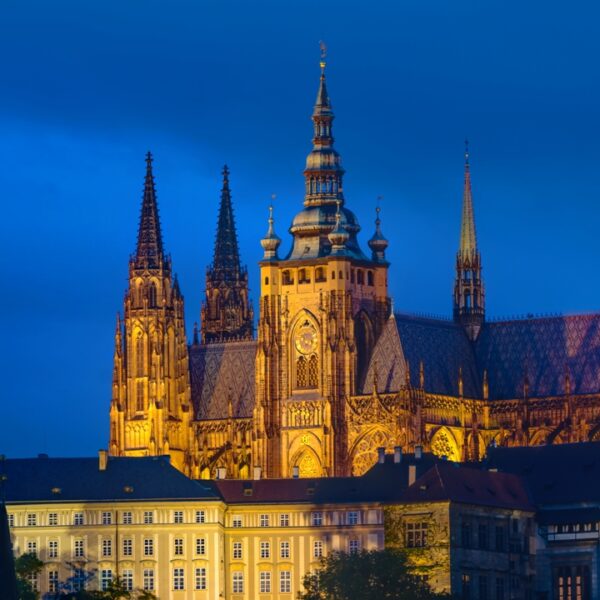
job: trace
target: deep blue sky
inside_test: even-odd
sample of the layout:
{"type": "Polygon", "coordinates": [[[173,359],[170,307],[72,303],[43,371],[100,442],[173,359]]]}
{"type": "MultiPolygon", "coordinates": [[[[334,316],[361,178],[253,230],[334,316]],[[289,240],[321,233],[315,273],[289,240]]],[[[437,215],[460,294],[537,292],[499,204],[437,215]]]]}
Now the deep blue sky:
{"type": "Polygon", "coordinates": [[[0,158],[2,307],[0,451],[15,457],[47,452],[53,455],[91,455],[107,443],[114,323],[126,286],[128,255],[134,249],[146,150],[153,150],[164,237],[185,296],[189,337],[204,293],[203,269],[211,258],[222,164],[229,164],[242,254],[249,267],[254,300],[269,195],[276,193],[277,229],[288,245],[287,227],[302,201],[304,159],[310,148],[310,116],[318,81],[318,40],[327,41],[329,90],[336,115],[334,134],[346,168],[345,197],[363,225],[362,244],[371,236],[375,198],[383,194],[383,229],[390,241],[390,283],[396,309],[450,315],[455,250],[459,233],[464,137],[470,138],[475,211],[486,284],[488,315],[592,311],[600,308],[600,148],[599,10],[596,3],[507,0],[369,2],[141,0],[90,2],[4,0],[0,8],[0,158]]]}

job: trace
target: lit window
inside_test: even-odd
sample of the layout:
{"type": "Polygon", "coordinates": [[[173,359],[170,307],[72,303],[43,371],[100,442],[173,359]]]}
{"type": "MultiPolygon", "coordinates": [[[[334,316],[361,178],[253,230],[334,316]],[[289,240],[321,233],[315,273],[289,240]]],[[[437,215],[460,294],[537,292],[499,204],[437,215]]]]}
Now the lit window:
{"type": "Polygon", "coordinates": [[[27,516],[27,526],[36,526],[37,524],[37,514],[33,513],[28,513],[27,516]]]}
{"type": "Polygon", "coordinates": [[[260,517],[260,526],[263,527],[269,527],[270,525],[270,518],[268,514],[261,514],[260,517]]]}
{"type": "Polygon", "coordinates": [[[185,590],[184,582],[185,578],[184,573],[184,568],[173,568],[173,590],[185,590]]]}
{"type": "Polygon", "coordinates": [[[50,540],[48,543],[48,558],[57,558],[58,556],[58,540],[50,540]]]}
{"type": "Polygon", "coordinates": [[[133,591],[133,571],[130,569],[125,569],[122,573],[121,582],[126,591],[133,591]]]}
{"type": "Polygon", "coordinates": [[[195,568],[195,590],[207,590],[207,585],[206,568],[195,568]]]}
{"type": "Polygon", "coordinates": [[[74,542],[74,557],[77,558],[83,558],[84,556],[84,540],[80,539],[76,539],[74,542]]]}
{"type": "Polygon", "coordinates": [[[104,557],[108,557],[112,556],[112,540],[110,539],[103,539],[102,542],[102,556],[104,557]]]}
{"type": "Polygon", "coordinates": [[[323,522],[323,513],[321,512],[315,512],[311,513],[311,522],[312,526],[322,526],[323,522]]]}
{"type": "Polygon", "coordinates": [[[132,556],[133,554],[133,540],[130,538],[125,538],[127,539],[123,539],[123,556],[132,556]]]}
{"type": "Polygon", "coordinates": [[[197,510],[195,514],[195,521],[197,524],[201,524],[205,523],[205,511],[203,510],[197,510]]]}
{"type": "Polygon", "coordinates": [[[84,523],[84,514],[81,512],[76,512],[78,513],[74,513],[73,520],[73,524],[76,526],[82,526],[84,523]]]}
{"type": "Polygon", "coordinates": [[[266,559],[270,558],[270,543],[268,542],[262,541],[264,542],[260,542],[260,558],[262,559],[266,559]]]}
{"type": "Polygon", "coordinates": [[[48,525],[50,526],[54,526],[58,525],[58,514],[56,513],[49,513],[48,516],[48,525]]]}
{"type": "Polygon", "coordinates": [[[234,571],[232,574],[232,592],[235,593],[240,593],[238,594],[244,593],[244,577],[243,572],[239,571],[234,571]]]}
{"type": "Polygon", "coordinates": [[[280,543],[280,558],[287,559],[291,558],[290,557],[290,545],[289,541],[283,541],[281,542],[280,543]]]}
{"type": "Polygon", "coordinates": [[[144,569],[143,574],[143,589],[146,591],[154,591],[155,587],[154,576],[154,569],[144,569]]]}
{"type": "Polygon", "coordinates": [[[39,591],[39,579],[38,574],[39,573],[35,572],[33,573],[29,573],[26,577],[27,580],[32,590],[36,592],[39,591]]]}
{"type": "Polygon", "coordinates": [[[316,354],[312,354],[308,361],[308,388],[318,388],[318,360],[316,354]]]}
{"type": "Polygon", "coordinates": [[[321,540],[315,540],[313,543],[313,557],[315,558],[319,558],[323,556],[323,541],[321,540]]]}
{"type": "Polygon", "coordinates": [[[100,583],[101,589],[102,591],[106,591],[113,578],[111,569],[103,569],[102,571],[101,569],[100,583]]]}
{"type": "Polygon", "coordinates": [[[182,524],[183,522],[183,511],[174,511],[173,514],[173,523],[176,524],[182,524]]]}
{"type": "Polygon", "coordinates": [[[241,528],[242,526],[242,517],[240,516],[233,516],[232,521],[232,526],[235,528],[241,528]]]}
{"type": "Polygon", "coordinates": [[[291,593],[291,571],[280,571],[280,593],[291,593]]]}
{"type": "Polygon", "coordinates": [[[181,538],[175,538],[174,543],[174,555],[180,556],[183,555],[183,539],[181,538]]]}
{"type": "Polygon", "coordinates": [[[149,538],[145,538],[147,539],[144,539],[144,556],[153,556],[154,554],[154,540],[149,538]]]}
{"type": "Polygon", "coordinates": [[[357,525],[358,523],[358,512],[356,511],[350,511],[349,513],[348,511],[347,519],[348,525],[357,525]]]}
{"type": "Polygon", "coordinates": [[[235,560],[241,560],[242,558],[242,543],[240,542],[233,542],[233,548],[232,552],[234,561],[235,560]]]}
{"type": "Polygon", "coordinates": [[[58,582],[59,584],[58,571],[56,570],[50,570],[48,573],[48,591],[52,593],[58,592],[58,582]]]}
{"type": "Polygon", "coordinates": [[[27,544],[27,552],[36,556],[37,556],[37,542],[35,541],[28,541],[27,544]]]}
{"type": "Polygon", "coordinates": [[[144,524],[153,524],[154,520],[154,512],[152,511],[144,511],[144,513],[143,520],[144,524]]]}
{"type": "Polygon", "coordinates": [[[280,525],[281,527],[285,527],[289,526],[289,514],[281,514],[280,517],[280,525]]]}
{"type": "Polygon", "coordinates": [[[72,586],[74,591],[81,591],[85,589],[86,582],[88,578],[84,569],[80,568],[73,568],[73,573],[71,578],[72,586]]]}
{"type": "Polygon", "coordinates": [[[102,525],[111,525],[112,523],[112,513],[110,512],[102,512],[102,525]]]}
{"type": "Polygon", "coordinates": [[[261,571],[259,575],[260,575],[259,580],[259,589],[260,593],[271,593],[271,571],[261,571]]]}
{"type": "Polygon", "coordinates": [[[127,511],[123,513],[123,524],[127,525],[131,525],[132,523],[132,512],[128,511],[127,511]]]}
{"type": "Polygon", "coordinates": [[[406,547],[410,548],[425,547],[427,544],[427,522],[410,522],[406,524],[406,539],[405,541],[406,547]]]}
{"type": "Polygon", "coordinates": [[[350,555],[351,554],[358,553],[360,550],[360,540],[356,539],[350,539],[348,547],[350,555]]]}
{"type": "Polygon", "coordinates": [[[14,514],[10,514],[8,515],[9,521],[9,527],[11,527],[11,528],[15,526],[15,518],[14,514]]]}
{"type": "Polygon", "coordinates": [[[206,542],[205,538],[198,538],[197,537],[195,547],[196,545],[196,554],[199,555],[204,555],[206,552],[206,542]]]}

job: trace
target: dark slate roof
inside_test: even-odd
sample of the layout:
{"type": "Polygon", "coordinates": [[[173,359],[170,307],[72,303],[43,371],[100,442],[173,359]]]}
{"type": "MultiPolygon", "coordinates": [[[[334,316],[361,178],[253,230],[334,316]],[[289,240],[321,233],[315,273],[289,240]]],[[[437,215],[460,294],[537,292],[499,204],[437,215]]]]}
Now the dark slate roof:
{"type": "Polygon", "coordinates": [[[572,394],[596,393],[600,391],[600,314],[591,314],[488,323],[484,326],[475,346],[480,369],[487,369],[490,398],[513,398],[522,396],[525,371],[529,380],[529,396],[534,397],[550,395],[561,395],[565,393],[565,372],[569,370],[572,394]]]}
{"type": "Polygon", "coordinates": [[[186,499],[220,499],[212,487],[201,481],[192,480],[170,465],[168,457],[109,457],[106,470],[99,470],[99,458],[49,458],[42,457],[30,459],[7,459],[2,466],[7,478],[5,486],[7,503],[25,502],[112,501],[186,499]],[[60,493],[54,493],[52,489],[59,489],[60,493]],[[133,489],[126,492],[126,487],[133,489]]]}
{"type": "Polygon", "coordinates": [[[461,326],[454,322],[400,314],[396,314],[389,321],[384,332],[380,337],[376,345],[365,382],[364,393],[370,393],[375,369],[377,373],[378,388],[380,392],[396,392],[405,381],[406,365],[407,360],[409,365],[412,386],[419,387],[419,367],[421,360],[424,366],[425,386],[426,391],[436,394],[458,396],[459,369],[462,369],[464,397],[473,398],[481,397],[481,386],[472,345],[461,326]],[[390,329],[395,325],[397,333],[390,329]]]}
{"type": "Polygon", "coordinates": [[[441,462],[436,464],[403,493],[401,500],[405,502],[429,502],[448,501],[457,503],[492,507],[535,511],[534,507],[528,496],[524,481],[519,476],[509,473],[496,473],[460,465],[456,463],[441,462]]]}
{"type": "Polygon", "coordinates": [[[595,442],[566,444],[516,448],[489,448],[488,453],[488,466],[502,471],[520,475],[526,480],[534,501],[540,507],[579,505],[583,503],[589,505],[600,504],[600,443],[595,442]]]}
{"type": "Polygon", "coordinates": [[[255,399],[255,370],[256,341],[214,343],[189,347],[192,399],[197,419],[220,419],[228,417],[228,402],[231,397],[234,417],[251,418],[255,399]]]}
{"type": "Polygon", "coordinates": [[[365,381],[364,392],[370,394],[375,371],[380,392],[397,392],[405,382],[406,362],[410,365],[411,385],[419,386],[419,365],[422,360],[424,366],[425,390],[429,393],[458,396],[458,370],[462,368],[464,397],[482,398],[483,373],[487,370],[490,399],[522,398],[526,374],[529,381],[529,397],[539,397],[565,394],[565,373],[569,372],[572,394],[600,393],[600,314],[541,318],[485,323],[476,342],[470,342],[461,326],[451,321],[397,314],[390,320],[376,344],[365,381]]]}

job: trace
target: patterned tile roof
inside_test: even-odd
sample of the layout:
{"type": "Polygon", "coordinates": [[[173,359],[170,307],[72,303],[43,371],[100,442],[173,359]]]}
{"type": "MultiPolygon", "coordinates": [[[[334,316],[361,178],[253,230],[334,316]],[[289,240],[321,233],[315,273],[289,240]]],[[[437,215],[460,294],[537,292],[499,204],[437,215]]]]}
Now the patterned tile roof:
{"type": "Polygon", "coordinates": [[[397,314],[388,323],[375,347],[363,391],[370,394],[375,371],[380,392],[398,391],[405,381],[406,361],[410,364],[411,384],[419,386],[419,363],[423,361],[426,392],[454,396],[458,396],[458,371],[462,368],[464,397],[481,398],[483,374],[487,370],[490,399],[522,398],[526,373],[529,381],[529,397],[539,397],[565,394],[565,373],[569,372],[572,394],[596,393],[600,391],[600,314],[541,318],[485,323],[475,344],[470,342],[461,326],[450,321],[397,314]],[[397,332],[391,327],[392,322],[396,325],[397,332]]]}
{"type": "Polygon", "coordinates": [[[600,392],[600,314],[581,315],[531,319],[489,323],[485,324],[476,343],[476,351],[480,370],[487,369],[490,398],[509,398],[522,397],[525,372],[529,381],[529,397],[565,394],[565,373],[569,373],[572,393],[577,394],[600,392]]]}
{"type": "Polygon", "coordinates": [[[231,397],[233,417],[251,417],[255,399],[255,365],[256,341],[231,342],[215,343],[198,346],[191,346],[189,350],[190,362],[192,399],[197,419],[221,419],[228,417],[228,402],[231,397]]]}

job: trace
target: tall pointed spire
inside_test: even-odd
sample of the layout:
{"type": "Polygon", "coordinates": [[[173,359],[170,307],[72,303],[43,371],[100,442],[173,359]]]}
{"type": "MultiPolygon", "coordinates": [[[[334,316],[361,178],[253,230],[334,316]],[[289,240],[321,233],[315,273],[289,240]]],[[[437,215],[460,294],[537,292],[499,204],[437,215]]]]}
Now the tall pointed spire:
{"type": "Polygon", "coordinates": [[[471,340],[476,340],[485,318],[485,293],[481,273],[481,259],[477,244],[472,195],[468,145],[465,141],[465,162],[463,200],[461,230],[459,246],[456,258],[456,276],[454,290],[454,319],[463,325],[467,334],[471,340]]]}
{"type": "Polygon", "coordinates": [[[473,256],[477,251],[477,245],[475,225],[472,196],[469,157],[468,142],[466,139],[465,144],[465,156],[463,201],[460,243],[460,252],[465,259],[473,256]]]}
{"type": "Polygon", "coordinates": [[[214,253],[212,270],[215,275],[227,280],[233,280],[240,276],[240,262],[239,251],[229,184],[229,171],[226,164],[222,170],[223,180],[214,253]]]}
{"type": "Polygon", "coordinates": [[[163,247],[159,216],[152,165],[153,160],[152,155],[149,151],[146,156],[146,170],[143,199],[139,226],[137,246],[135,258],[135,265],[139,268],[154,268],[159,266],[163,260],[163,247]]]}

